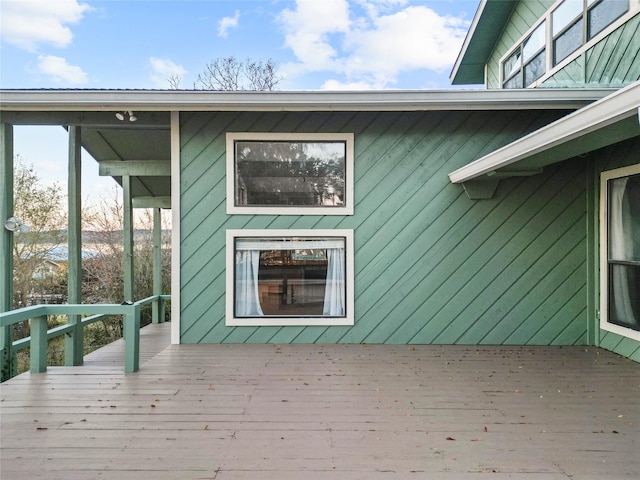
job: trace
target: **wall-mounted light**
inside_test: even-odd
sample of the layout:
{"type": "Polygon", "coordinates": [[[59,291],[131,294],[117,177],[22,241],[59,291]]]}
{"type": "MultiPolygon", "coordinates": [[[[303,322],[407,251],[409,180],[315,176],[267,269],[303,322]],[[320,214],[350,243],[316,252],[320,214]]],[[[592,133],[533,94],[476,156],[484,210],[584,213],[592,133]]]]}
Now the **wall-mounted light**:
{"type": "Polygon", "coordinates": [[[21,220],[15,217],[11,217],[5,221],[4,225],[5,229],[13,233],[26,233],[30,231],[30,227],[24,224],[23,224],[21,220]]]}
{"type": "Polygon", "coordinates": [[[124,111],[120,112],[117,112],[115,115],[118,120],[123,121],[127,118],[128,118],[130,122],[134,122],[137,121],[137,116],[131,111],[124,111]]]}

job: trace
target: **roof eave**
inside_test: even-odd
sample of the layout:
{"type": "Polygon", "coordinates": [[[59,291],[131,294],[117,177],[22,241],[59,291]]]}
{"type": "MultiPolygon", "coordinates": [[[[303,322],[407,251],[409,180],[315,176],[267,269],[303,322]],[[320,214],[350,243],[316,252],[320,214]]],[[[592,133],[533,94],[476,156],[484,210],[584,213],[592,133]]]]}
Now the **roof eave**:
{"type": "Polygon", "coordinates": [[[115,111],[122,110],[147,111],[413,111],[432,110],[557,109],[578,109],[607,95],[614,89],[526,89],[522,90],[494,90],[382,91],[352,91],[330,92],[326,91],[276,92],[213,92],[209,91],[87,90],[0,90],[0,111],[13,112],[115,111]]]}
{"type": "MultiPolygon", "coordinates": [[[[636,115],[640,115],[640,80],[594,103],[572,113],[564,117],[465,166],[449,174],[450,182],[455,183],[464,183],[485,176],[489,178],[498,170],[514,166],[519,162],[561,146],[636,115]]],[[[554,162],[565,160],[571,157],[570,153],[569,156],[554,158],[554,162]]],[[[640,136],[640,122],[639,120],[638,132],[640,136]]]]}
{"type": "Polygon", "coordinates": [[[450,80],[453,85],[472,85],[483,84],[485,80],[484,69],[497,40],[504,29],[516,3],[515,1],[497,0],[482,0],[478,7],[450,75],[450,80]]]}

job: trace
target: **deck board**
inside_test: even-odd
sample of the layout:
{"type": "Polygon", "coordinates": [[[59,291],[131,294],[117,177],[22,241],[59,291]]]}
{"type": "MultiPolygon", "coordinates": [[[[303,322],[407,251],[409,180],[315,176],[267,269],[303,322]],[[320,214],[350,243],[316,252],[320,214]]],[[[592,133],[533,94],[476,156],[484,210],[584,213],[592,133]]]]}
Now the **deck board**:
{"type": "Polygon", "coordinates": [[[342,345],[168,345],[168,326],[164,333],[147,331],[149,342],[139,373],[123,374],[122,345],[113,345],[87,359],[82,367],[55,367],[42,374],[23,374],[1,385],[1,479],[252,479],[376,479],[380,478],[479,479],[485,478],[565,480],[569,479],[636,478],[640,475],[640,365],[604,350],[588,347],[505,347],[342,345]]]}

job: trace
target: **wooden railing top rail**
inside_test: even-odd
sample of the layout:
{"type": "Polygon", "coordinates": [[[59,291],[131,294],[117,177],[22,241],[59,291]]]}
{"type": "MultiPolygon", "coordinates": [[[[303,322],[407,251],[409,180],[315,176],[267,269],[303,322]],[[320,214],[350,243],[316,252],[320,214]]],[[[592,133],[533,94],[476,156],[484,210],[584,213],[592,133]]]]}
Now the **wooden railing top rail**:
{"type": "MultiPolygon", "coordinates": [[[[83,327],[100,319],[121,314],[124,318],[125,356],[125,372],[133,372],[139,369],[139,346],[140,312],[142,306],[157,302],[158,310],[163,313],[159,316],[164,322],[164,302],[170,301],[171,295],[154,295],[132,303],[118,304],[47,304],[31,306],[0,313],[0,328],[10,327],[19,322],[30,321],[31,325],[31,336],[11,343],[11,348],[13,352],[30,347],[30,372],[42,372],[46,370],[47,348],[47,341],[58,336],[80,334],[83,327]],[[77,324],[68,323],[48,329],[47,322],[48,315],[70,316],[93,315],[80,320],[77,324]]],[[[5,360],[12,352],[5,352],[3,347],[0,357],[5,360]]],[[[4,371],[7,365],[3,365],[3,378],[7,378],[4,371]]]]}

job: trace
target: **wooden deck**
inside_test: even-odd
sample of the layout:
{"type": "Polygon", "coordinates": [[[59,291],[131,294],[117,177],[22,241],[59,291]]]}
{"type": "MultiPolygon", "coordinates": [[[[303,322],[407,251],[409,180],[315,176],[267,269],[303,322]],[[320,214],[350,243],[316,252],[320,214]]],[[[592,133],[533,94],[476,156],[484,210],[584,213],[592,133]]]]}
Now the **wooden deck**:
{"type": "Polygon", "coordinates": [[[426,479],[597,479],[640,478],[640,365],[600,349],[581,347],[502,347],[258,345],[168,345],[169,324],[143,328],[141,370],[132,374],[123,374],[123,355],[117,343],[88,357],[84,367],[58,367],[41,374],[23,374],[1,385],[1,479],[38,479],[339,479],[417,478],[426,479]]]}

